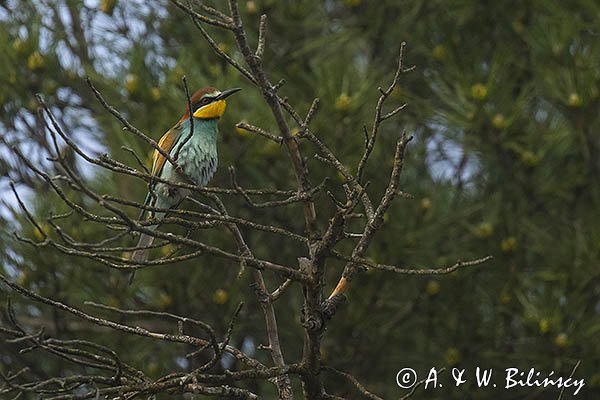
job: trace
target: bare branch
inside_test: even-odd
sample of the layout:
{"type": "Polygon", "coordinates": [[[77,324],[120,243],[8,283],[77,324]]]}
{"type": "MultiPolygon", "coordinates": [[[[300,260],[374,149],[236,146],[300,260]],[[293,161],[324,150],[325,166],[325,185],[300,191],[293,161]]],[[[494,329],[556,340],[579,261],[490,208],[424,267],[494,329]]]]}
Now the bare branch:
{"type": "MultiPolygon", "coordinates": [[[[329,371],[347,381],[365,398],[380,400],[352,375],[321,364],[321,341],[332,318],[344,301],[348,283],[362,267],[409,275],[441,275],[486,262],[492,257],[475,259],[440,268],[413,268],[375,262],[365,257],[395,198],[411,196],[399,190],[406,148],[411,139],[403,133],[396,142],[392,166],[384,193],[377,202],[372,202],[369,182],[363,180],[364,172],[370,160],[384,121],[397,115],[405,108],[405,104],[383,111],[402,74],[412,69],[403,67],[405,43],[401,43],[397,66],[391,84],[379,90],[372,126],[364,127],[365,147],[354,172],[344,161],[344,157],[326,144],[327,132],[316,134],[311,127],[319,109],[320,100],[315,97],[306,113],[299,113],[288,99],[277,94],[285,80],[272,84],[264,64],[268,16],[260,15],[256,48],[250,46],[236,0],[228,0],[230,15],[200,2],[170,0],[174,5],[187,14],[214,52],[233,67],[259,90],[275,122],[272,132],[244,121],[235,125],[279,144],[287,153],[295,179],[294,190],[261,188],[245,189],[246,183],[239,181],[234,168],[230,167],[231,188],[201,187],[188,178],[188,182],[173,182],[154,176],[134,149],[121,147],[134,157],[123,162],[106,154],[91,156],[74,141],[40,95],[36,96],[40,104],[38,128],[50,136],[41,147],[50,154],[51,172],[33,162],[16,147],[13,151],[34,177],[39,176],[71,211],[47,217],[46,223],[38,222],[11,182],[11,188],[26,219],[33,227],[36,240],[15,233],[15,238],[36,250],[51,249],[61,255],[76,256],[114,269],[131,270],[177,263],[204,255],[225,260],[229,266],[240,269],[239,276],[250,266],[253,290],[263,314],[267,344],[258,347],[269,351],[271,361],[266,365],[230,345],[236,320],[240,318],[241,303],[234,313],[223,337],[205,322],[162,311],[124,309],[90,302],[84,304],[121,316],[119,322],[97,316],[30,290],[0,274],[0,281],[21,295],[105,329],[162,342],[188,345],[183,354],[194,363],[189,372],[178,371],[153,379],[123,362],[115,351],[92,342],[80,339],[59,340],[46,337],[43,329],[31,330],[20,324],[9,302],[7,309],[7,327],[0,327],[0,332],[23,353],[42,351],[88,371],[93,368],[97,374],[75,375],[62,378],[45,378],[25,383],[25,370],[0,375],[4,383],[0,393],[20,396],[41,395],[52,399],[123,398],[178,396],[188,393],[225,398],[258,399],[259,395],[241,384],[247,380],[267,380],[276,385],[279,399],[294,399],[292,379],[300,379],[304,397],[317,400],[342,398],[325,392],[323,377],[329,371]],[[65,155],[65,150],[92,165],[126,179],[139,179],[151,184],[159,182],[169,189],[184,189],[188,199],[176,208],[160,208],[102,191],[85,178],[65,155]],[[273,303],[288,292],[294,281],[302,288],[301,326],[304,346],[300,363],[286,364],[273,303]],[[269,213],[242,217],[230,215],[220,195],[234,196],[254,209],[279,208],[291,222],[297,220],[293,213],[301,212],[304,231],[297,234],[295,222],[268,223],[259,218],[269,213]],[[256,258],[248,237],[257,231],[276,234],[283,245],[296,252],[298,264],[269,261],[283,258],[276,252],[256,258]],[[343,182],[331,182],[326,178],[314,186],[300,145],[304,138],[314,148],[315,158],[324,163],[327,172],[342,175],[343,182]],[[325,298],[327,266],[332,259],[344,261],[343,273],[330,296],[325,298]],[[80,222],[100,224],[102,233],[91,239],[82,239],[66,226],[80,222]],[[223,51],[212,36],[214,27],[232,34],[238,49],[230,53],[223,51]],[[221,372],[217,366],[224,352],[230,354],[247,368],[221,372]],[[149,260],[132,261],[129,251],[160,249],[166,253],[149,260]],[[141,234],[157,239],[153,244],[128,245],[127,236],[141,234]],[[131,316],[145,320],[159,318],[162,326],[147,329],[132,323],[131,316]],[[212,234],[222,235],[224,227],[231,234],[225,244],[211,245],[212,234]],[[129,215],[149,212],[160,213],[162,218],[143,220],[129,215]],[[274,278],[275,289],[268,287],[264,271],[283,276],[274,278]],[[172,224],[178,228],[177,234],[165,232],[172,224]],[[199,229],[208,230],[209,235],[193,235],[199,229]],[[320,209],[321,221],[317,220],[316,207],[320,209]]],[[[158,143],[131,124],[124,114],[109,104],[88,78],[87,82],[103,109],[123,124],[125,130],[143,140],[185,176],[176,161],[194,133],[193,108],[187,78],[182,78],[191,129],[172,152],[164,151],[158,143]]],[[[68,40],[67,45],[75,49],[78,43],[68,40]]],[[[25,124],[34,135],[36,127],[25,124]]]]}
{"type": "Polygon", "coordinates": [[[401,72],[406,72],[403,68],[403,60],[406,43],[402,42],[400,46],[400,53],[398,59],[398,65],[393,80],[386,90],[379,88],[381,94],[375,108],[375,114],[371,134],[367,135],[365,130],[365,134],[367,137],[366,145],[364,153],[357,167],[357,179],[360,183],[362,180],[363,172],[367,162],[376,142],[381,122],[391,117],[396,114],[406,106],[404,104],[382,117],[382,108],[386,100],[398,83],[401,72]]]}
{"type": "Polygon", "coordinates": [[[264,52],[266,36],[266,30],[267,16],[263,13],[260,18],[259,31],[258,43],[255,55],[261,60],[264,52]]]}
{"type": "Polygon", "coordinates": [[[187,144],[192,137],[194,133],[194,119],[193,115],[192,102],[190,94],[186,76],[183,76],[182,80],[184,87],[186,97],[187,101],[187,105],[189,117],[190,128],[189,132],[178,145],[178,146],[175,150],[173,159],[176,161],[178,160],[181,149],[187,144]]]}
{"type": "MultiPolygon", "coordinates": [[[[370,218],[364,228],[362,236],[356,245],[352,253],[352,258],[358,258],[362,257],[368,248],[375,234],[383,223],[384,216],[397,194],[400,174],[402,169],[404,157],[404,152],[407,144],[413,137],[407,137],[403,134],[397,142],[393,166],[389,181],[385,193],[378,206],[372,218],[370,218]]],[[[350,262],[345,265],[343,274],[335,288],[329,297],[331,299],[339,294],[343,294],[347,287],[347,282],[351,280],[357,266],[354,263],[350,262]]]]}
{"type": "Polygon", "coordinates": [[[194,20],[201,21],[208,24],[230,30],[232,27],[231,22],[231,18],[227,16],[219,11],[211,7],[206,5],[200,4],[204,11],[210,14],[219,18],[220,19],[211,18],[201,14],[195,11],[190,7],[177,0],[171,0],[171,2],[184,11],[190,15],[194,20]]]}
{"type": "MultiPolygon", "coordinates": [[[[180,7],[189,15],[197,28],[201,33],[207,42],[215,52],[236,69],[245,77],[252,83],[256,84],[256,80],[253,75],[236,61],[229,55],[221,49],[215,41],[208,33],[201,23],[204,22],[201,18],[197,18],[194,12],[190,8],[186,7],[180,7]]],[[[173,2],[179,7],[181,3],[176,0],[170,0],[173,2]]],[[[226,28],[230,30],[230,27],[226,28]]]]}
{"type": "Polygon", "coordinates": [[[280,145],[283,144],[283,138],[280,136],[274,135],[268,132],[261,128],[244,122],[241,122],[235,125],[237,126],[235,127],[246,130],[250,132],[258,134],[270,140],[271,140],[280,145]]]}
{"type": "MultiPolygon", "coordinates": [[[[267,335],[269,342],[269,347],[273,363],[278,367],[285,367],[285,362],[280,343],[276,317],[272,303],[272,299],[269,297],[265,282],[261,272],[259,270],[253,269],[252,274],[259,302],[265,319],[267,335]]],[[[240,253],[245,256],[254,258],[239,229],[236,224],[229,224],[229,229],[237,242],[240,253]]],[[[279,392],[279,399],[292,399],[293,395],[290,378],[286,375],[282,375],[276,382],[279,392]]],[[[227,213],[224,205],[217,198],[222,213],[227,213]]]]}
{"type": "Polygon", "coordinates": [[[463,268],[473,266],[479,265],[492,259],[492,256],[488,256],[468,261],[459,261],[452,265],[447,267],[429,268],[403,267],[393,265],[376,263],[363,258],[356,258],[348,257],[334,251],[332,253],[335,258],[351,263],[365,267],[388,271],[405,275],[440,275],[449,274],[463,268]]]}
{"type": "Polygon", "coordinates": [[[270,295],[271,302],[273,302],[277,300],[287,289],[291,284],[293,281],[290,279],[286,279],[277,289],[273,291],[270,295]]]}
{"type": "MultiPolygon", "coordinates": [[[[261,66],[258,58],[251,51],[247,41],[246,35],[236,2],[235,0],[229,0],[229,6],[233,23],[233,32],[239,48],[266,101],[270,108],[274,117],[291,159],[298,186],[300,191],[307,192],[310,190],[310,184],[308,178],[308,171],[296,141],[290,133],[289,127],[282,112],[281,106],[272,85],[268,80],[261,66]]],[[[309,239],[315,238],[317,229],[316,224],[316,215],[314,203],[311,199],[304,200],[304,217],[309,239]]]]}
{"type": "Polygon", "coordinates": [[[353,376],[347,373],[328,366],[323,366],[324,371],[329,371],[334,373],[337,375],[342,377],[348,381],[366,398],[372,400],[383,400],[382,398],[370,392],[353,376]]]}
{"type": "MultiPolygon", "coordinates": [[[[122,149],[128,152],[133,155],[133,156],[136,160],[139,166],[143,169],[146,174],[150,175],[151,173],[145,165],[141,159],[134,150],[129,147],[125,146],[121,146],[121,150],[122,149]]],[[[56,137],[53,134],[52,137],[56,137]]]]}
{"type": "Polygon", "coordinates": [[[237,182],[236,172],[234,167],[230,165],[229,169],[232,185],[244,198],[248,204],[255,208],[263,208],[283,206],[298,202],[304,201],[313,197],[317,193],[323,190],[323,189],[327,184],[329,180],[326,178],[318,185],[312,188],[309,192],[299,193],[282,200],[269,201],[260,203],[257,203],[252,200],[249,195],[237,182]]]}
{"type": "MultiPolygon", "coordinates": [[[[95,87],[92,82],[88,77],[86,81],[92,90],[95,96],[104,108],[121,122],[127,130],[151,145],[156,151],[173,165],[176,169],[180,169],[176,161],[172,158],[170,154],[160,147],[158,143],[138,129],[134,126],[116,109],[107,103],[99,91],[95,87]]],[[[56,130],[60,129],[53,117],[51,113],[48,113],[56,130]]],[[[40,95],[37,100],[47,109],[40,95]]]]}

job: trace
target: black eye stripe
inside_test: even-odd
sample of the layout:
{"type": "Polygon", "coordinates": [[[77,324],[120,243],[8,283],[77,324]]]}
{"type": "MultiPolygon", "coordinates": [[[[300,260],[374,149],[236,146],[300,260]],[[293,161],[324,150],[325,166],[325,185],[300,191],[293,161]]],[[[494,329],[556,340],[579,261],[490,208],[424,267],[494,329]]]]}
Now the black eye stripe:
{"type": "Polygon", "coordinates": [[[213,99],[209,97],[204,97],[192,105],[194,110],[195,108],[195,110],[210,103],[213,99]]]}

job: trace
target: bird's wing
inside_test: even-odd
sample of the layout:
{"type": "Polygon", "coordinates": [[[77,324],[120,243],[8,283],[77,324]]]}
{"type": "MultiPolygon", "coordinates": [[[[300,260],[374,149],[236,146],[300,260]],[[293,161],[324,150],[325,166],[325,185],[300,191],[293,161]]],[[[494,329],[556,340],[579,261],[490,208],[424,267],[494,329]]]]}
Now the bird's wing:
{"type": "MultiPolygon", "coordinates": [[[[179,141],[182,134],[181,124],[177,124],[166,132],[158,142],[158,146],[162,149],[169,155],[179,141]]],[[[152,171],[152,175],[158,176],[161,172],[166,160],[167,159],[163,156],[155,149],[153,155],[152,171]]]]}

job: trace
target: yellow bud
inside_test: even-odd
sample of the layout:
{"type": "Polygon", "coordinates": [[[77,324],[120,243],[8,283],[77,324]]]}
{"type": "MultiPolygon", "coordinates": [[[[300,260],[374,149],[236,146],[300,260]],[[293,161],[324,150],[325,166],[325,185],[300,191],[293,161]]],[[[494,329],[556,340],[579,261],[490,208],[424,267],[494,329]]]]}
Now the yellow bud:
{"type": "Polygon", "coordinates": [[[128,93],[130,94],[134,94],[138,92],[139,88],[139,79],[137,75],[133,74],[128,74],[126,77],[125,83],[125,87],[128,93]]]}
{"type": "Polygon", "coordinates": [[[281,146],[277,143],[271,140],[268,140],[266,144],[262,147],[262,152],[266,155],[273,155],[277,154],[280,150],[281,146]]]}
{"type": "Polygon", "coordinates": [[[294,127],[290,129],[290,134],[291,136],[295,136],[299,133],[299,129],[298,127],[294,127]]]}
{"type": "Polygon", "coordinates": [[[573,92],[574,93],[570,93],[567,102],[568,106],[573,108],[577,108],[581,106],[583,102],[582,101],[581,97],[577,93],[573,92]]]}
{"type": "Polygon", "coordinates": [[[447,49],[444,45],[438,44],[433,48],[432,52],[432,56],[434,60],[438,61],[442,61],[446,59],[447,59],[448,53],[447,49]]]}
{"type": "Polygon", "coordinates": [[[568,336],[566,333],[562,332],[555,337],[555,338],[554,342],[556,346],[561,347],[565,347],[568,343],[568,336]]]}
{"type": "Polygon", "coordinates": [[[538,163],[539,159],[532,151],[523,151],[520,156],[521,162],[522,162],[526,165],[532,167],[536,165],[538,163]]]}
{"type": "Polygon", "coordinates": [[[28,103],[27,108],[32,111],[36,111],[39,105],[36,99],[32,97],[33,98],[30,98],[28,103]]]}
{"type": "Polygon", "coordinates": [[[120,306],[120,302],[118,298],[113,295],[112,295],[108,298],[107,303],[108,305],[114,307],[118,307],[120,306]]]}
{"type": "Polygon", "coordinates": [[[403,96],[403,92],[400,86],[398,85],[396,85],[390,94],[391,98],[398,100],[400,100],[403,96]]]}
{"type": "Polygon", "coordinates": [[[598,372],[594,374],[589,378],[589,386],[593,388],[597,388],[600,387],[600,372],[598,372]]]}
{"type": "Polygon", "coordinates": [[[167,308],[172,304],[173,300],[171,296],[165,292],[161,291],[159,294],[158,301],[157,300],[158,305],[161,309],[165,309],[167,308]]]}
{"type": "Polygon", "coordinates": [[[219,42],[217,45],[218,49],[226,53],[230,50],[230,46],[226,43],[222,42],[219,42]]]}
{"type": "Polygon", "coordinates": [[[148,365],[148,373],[151,375],[158,373],[159,369],[159,364],[156,362],[150,362],[148,365]]]}
{"type": "Polygon", "coordinates": [[[544,334],[548,332],[550,328],[550,324],[548,320],[546,319],[541,319],[539,322],[539,329],[542,334],[544,334]]]}
{"type": "Polygon", "coordinates": [[[12,46],[15,51],[18,55],[22,55],[25,54],[26,50],[27,47],[25,42],[22,39],[18,38],[13,41],[12,46]]]}
{"type": "Polygon", "coordinates": [[[108,15],[112,15],[117,1],[115,0],[102,0],[101,4],[100,5],[100,10],[104,13],[108,15]]]}
{"type": "Polygon", "coordinates": [[[159,88],[157,87],[152,87],[150,91],[151,99],[156,102],[160,100],[161,96],[161,93],[159,88]]]}
{"type": "Polygon", "coordinates": [[[352,98],[346,93],[341,93],[335,101],[334,105],[334,109],[338,111],[346,111],[350,109],[352,102],[352,98]]]}
{"type": "Polygon", "coordinates": [[[219,305],[226,303],[228,299],[228,295],[226,291],[222,289],[217,289],[213,295],[213,302],[219,305]]]}
{"type": "Polygon", "coordinates": [[[38,228],[34,227],[34,228],[33,234],[34,232],[34,237],[39,241],[41,241],[45,239],[44,235],[48,236],[50,231],[50,226],[46,223],[45,223],[38,224],[43,232],[43,235],[38,228]]]}
{"type": "Polygon", "coordinates": [[[257,11],[257,6],[255,2],[253,1],[247,1],[246,4],[246,10],[248,14],[255,14],[257,11]]]}
{"type": "Polygon", "coordinates": [[[181,81],[184,75],[185,75],[185,70],[179,65],[175,67],[172,72],[172,78],[179,83],[181,83],[181,81]]]}
{"type": "Polygon", "coordinates": [[[460,360],[460,352],[457,348],[453,347],[449,347],[446,351],[444,355],[444,358],[446,362],[449,366],[453,366],[457,364],[460,360]]]}
{"type": "Polygon", "coordinates": [[[211,76],[215,77],[219,77],[219,76],[221,73],[221,69],[219,65],[215,64],[209,66],[209,72],[211,76]]]}
{"type": "Polygon", "coordinates": [[[512,252],[516,250],[517,248],[517,239],[513,236],[512,236],[502,240],[500,246],[502,251],[505,252],[512,252]]]}
{"type": "Polygon", "coordinates": [[[26,286],[28,282],[28,275],[26,271],[20,271],[17,277],[17,284],[21,286],[26,286]]]}
{"type": "Polygon", "coordinates": [[[344,0],[344,4],[349,7],[358,7],[362,2],[362,0],[344,0]]]}
{"type": "Polygon", "coordinates": [[[470,92],[471,93],[471,97],[475,99],[476,100],[483,100],[487,97],[488,93],[488,89],[487,88],[484,84],[478,83],[473,85],[472,86],[470,92]]]}
{"type": "Polygon", "coordinates": [[[426,293],[431,296],[433,296],[439,293],[441,286],[439,282],[435,280],[431,280],[427,282],[426,289],[426,293]]]}
{"type": "Polygon", "coordinates": [[[385,212],[383,216],[383,223],[386,224],[389,222],[390,216],[389,218],[389,213],[387,212],[385,212]]]}
{"type": "Polygon", "coordinates": [[[525,27],[521,21],[517,20],[514,20],[512,24],[513,29],[518,33],[522,33],[525,29],[525,27]]]}
{"type": "Polygon", "coordinates": [[[554,55],[558,55],[563,51],[563,47],[565,47],[560,43],[554,43],[552,47],[552,51],[554,55]]]}
{"type": "Polygon", "coordinates": [[[509,304],[512,300],[512,296],[507,292],[502,292],[500,295],[500,302],[504,305],[505,305],[509,304]]]}
{"type": "Polygon", "coordinates": [[[425,212],[432,208],[432,202],[428,197],[424,197],[426,198],[421,199],[420,206],[421,210],[425,212]]]}
{"type": "Polygon", "coordinates": [[[346,179],[344,175],[340,172],[339,171],[337,175],[340,182],[345,183],[346,181],[346,179]]]}
{"type": "Polygon", "coordinates": [[[321,360],[322,360],[326,361],[328,357],[328,352],[325,347],[321,347],[320,350],[320,354],[321,360]]]}
{"type": "Polygon", "coordinates": [[[176,246],[172,244],[168,244],[162,247],[161,248],[161,254],[164,256],[166,256],[173,252],[177,249],[177,246],[176,246]]]}
{"type": "Polygon", "coordinates": [[[505,118],[502,114],[497,114],[495,115],[494,115],[491,122],[492,122],[492,126],[497,129],[503,129],[507,127],[508,123],[505,118]]]}
{"type": "Polygon", "coordinates": [[[491,236],[493,232],[493,227],[491,223],[487,222],[482,222],[476,227],[475,231],[475,235],[480,238],[483,239],[487,238],[491,236]]]}
{"type": "Polygon", "coordinates": [[[40,51],[34,51],[28,58],[27,65],[28,63],[28,68],[33,71],[43,68],[45,61],[43,57],[39,52],[40,51]]]}
{"type": "Polygon", "coordinates": [[[43,91],[48,94],[54,94],[56,91],[58,86],[56,81],[52,79],[45,79],[43,83],[43,91]]]}

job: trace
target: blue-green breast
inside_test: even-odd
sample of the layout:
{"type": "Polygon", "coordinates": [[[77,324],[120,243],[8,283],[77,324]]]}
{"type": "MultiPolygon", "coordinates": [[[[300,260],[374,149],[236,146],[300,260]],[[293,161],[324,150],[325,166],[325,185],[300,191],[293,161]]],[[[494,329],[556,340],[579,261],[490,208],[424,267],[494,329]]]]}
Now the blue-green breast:
{"type": "MultiPolygon", "coordinates": [[[[185,143],[179,152],[178,163],[186,175],[194,180],[199,186],[206,186],[212,178],[217,168],[217,137],[218,133],[217,120],[207,120],[195,119],[193,136],[185,143]]],[[[155,206],[161,208],[170,208],[177,205],[190,194],[189,190],[178,188],[157,182],[154,187],[156,197],[155,206]]],[[[163,179],[173,182],[180,182],[189,183],[186,179],[176,172],[171,163],[165,162],[160,175],[163,179]]],[[[181,134],[171,150],[173,157],[179,146],[188,136],[190,124],[189,120],[185,120],[180,127],[181,134]]],[[[163,216],[157,215],[158,219],[163,216]]]]}
{"type": "MultiPolygon", "coordinates": [[[[210,120],[194,119],[194,133],[190,140],[182,147],[179,156],[179,163],[182,167],[186,175],[195,180],[197,184],[203,186],[207,185],[212,178],[217,168],[218,158],[217,153],[218,119],[212,119],[210,120]]],[[[184,132],[189,132],[189,121],[185,121],[186,127],[182,126],[184,132]]],[[[180,140],[184,140],[188,133],[183,133],[180,140]]]]}

